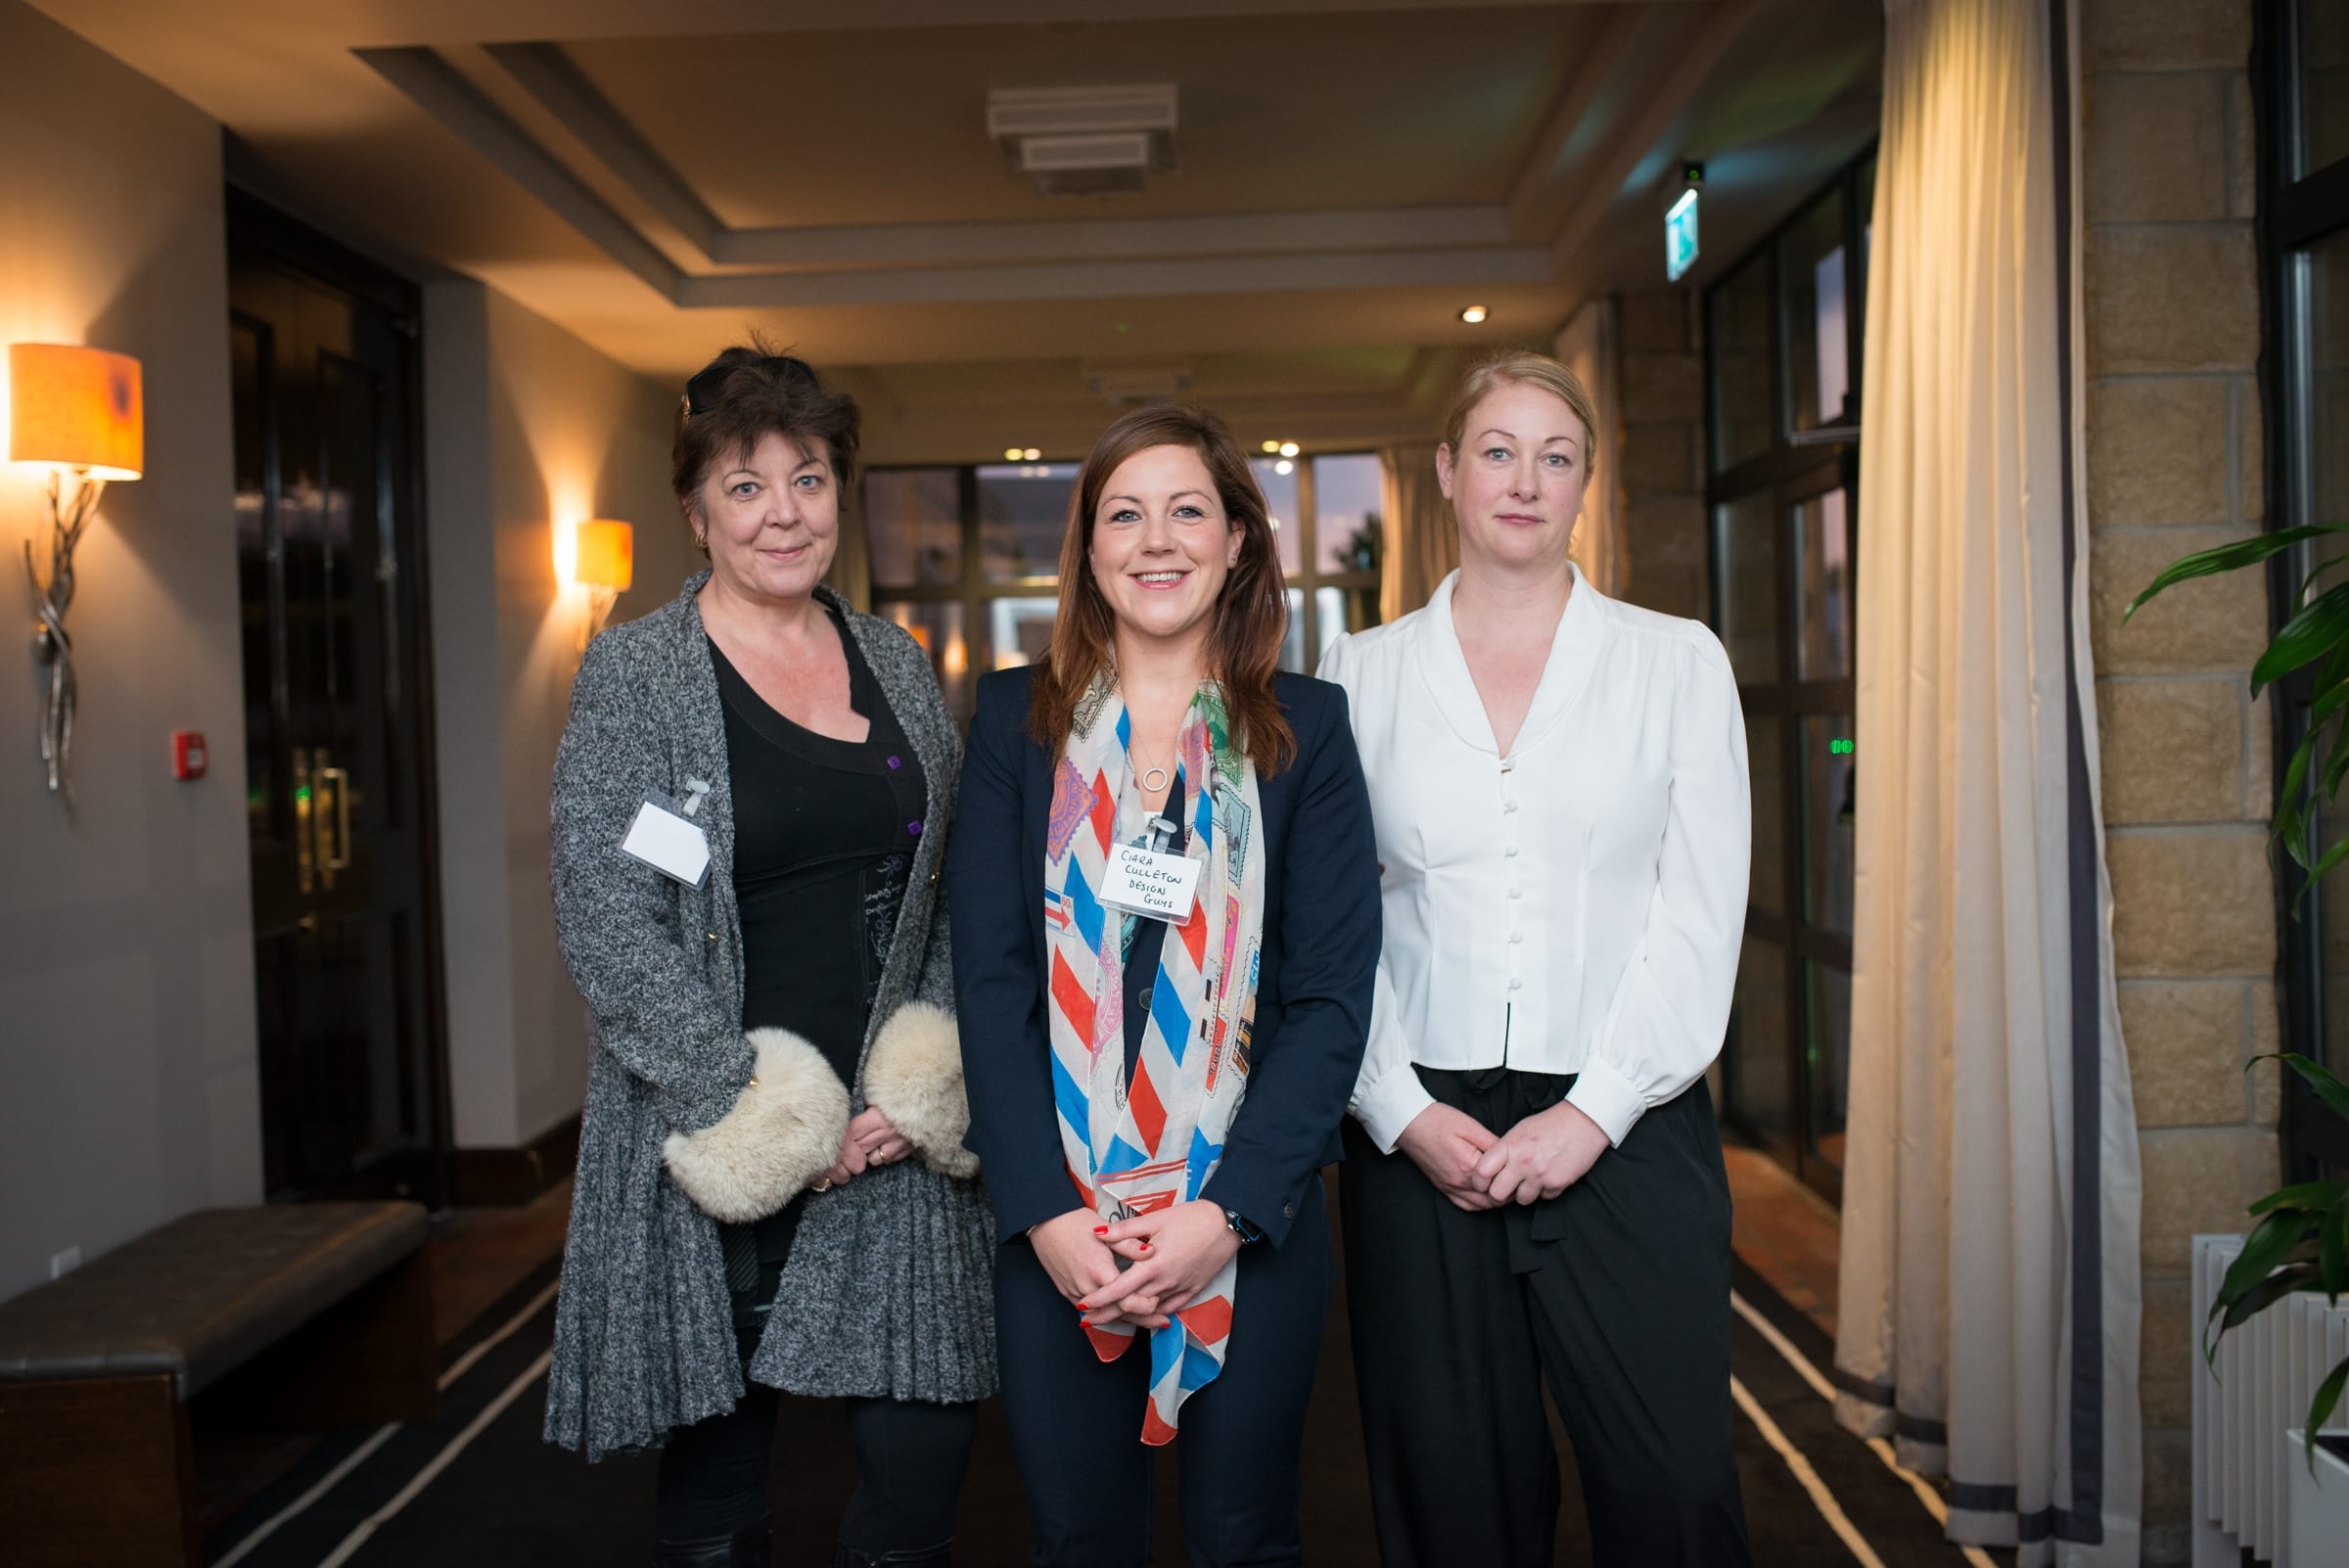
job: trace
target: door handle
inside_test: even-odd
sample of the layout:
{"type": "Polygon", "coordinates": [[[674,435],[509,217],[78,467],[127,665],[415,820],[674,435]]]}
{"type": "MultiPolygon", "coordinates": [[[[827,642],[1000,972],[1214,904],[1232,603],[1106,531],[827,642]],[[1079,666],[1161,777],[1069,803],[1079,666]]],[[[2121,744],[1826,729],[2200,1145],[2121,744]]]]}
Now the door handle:
{"type": "Polygon", "coordinates": [[[320,858],[327,886],[331,887],[334,873],[347,869],[351,863],[350,784],[347,769],[327,764],[325,752],[321,749],[314,776],[321,787],[331,778],[334,790],[335,842],[331,851],[325,849],[326,833],[320,833],[322,849],[320,858]]]}

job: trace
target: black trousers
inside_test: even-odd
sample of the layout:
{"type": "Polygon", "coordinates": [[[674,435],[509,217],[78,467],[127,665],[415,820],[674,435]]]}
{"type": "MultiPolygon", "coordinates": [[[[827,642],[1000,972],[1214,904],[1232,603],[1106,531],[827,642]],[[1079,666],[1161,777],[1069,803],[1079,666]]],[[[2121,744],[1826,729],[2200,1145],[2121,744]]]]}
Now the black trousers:
{"type": "MultiPolygon", "coordinates": [[[[1193,1568],[1271,1568],[1303,1562],[1299,1524],[1303,1431],[1328,1307],[1332,1268],[1324,1199],[1313,1181],[1281,1247],[1259,1242],[1240,1252],[1232,1326],[1222,1372],[1180,1407],[1177,1439],[1184,1544],[1193,1568]]],[[[1010,1436],[1037,1534],[1033,1562],[1040,1568],[1138,1568],[1149,1559],[1153,1521],[1152,1451],[1140,1442],[1150,1359],[1147,1343],[1137,1343],[1113,1362],[1099,1361],[1069,1304],[1027,1245],[1015,1242],[1000,1249],[996,1268],[997,1345],[1010,1436]]]]}
{"type": "MultiPolygon", "coordinates": [[[[852,1398],[845,1403],[859,1479],[841,1526],[840,1545],[870,1555],[930,1549],[953,1538],[957,1502],[976,1430],[977,1407],[852,1398]]],[[[759,1525],[766,1516],[768,1476],[781,1392],[753,1382],[732,1410],[673,1431],[662,1450],[656,1485],[656,1536],[666,1545],[726,1539],[759,1525]]],[[[755,1319],[738,1325],[745,1364],[757,1344],[757,1326],[755,1319]]]]}
{"type": "MultiPolygon", "coordinates": [[[[1729,1368],[1729,1196],[1710,1101],[1702,1083],[1648,1114],[1576,1184],[1546,1202],[1471,1214],[1453,1207],[1405,1154],[1382,1155],[1350,1118],[1340,1180],[1348,1294],[1376,1530],[1386,1568],[1545,1568],[1552,1562],[1561,1485],[1541,1391],[1545,1376],[1574,1448],[1599,1568],[1740,1568],[1751,1563],[1733,1451],[1729,1368]]],[[[1453,1072],[1418,1069],[1432,1095],[1499,1132],[1562,1098],[1573,1079],[1504,1070],[1453,1072]]]]}

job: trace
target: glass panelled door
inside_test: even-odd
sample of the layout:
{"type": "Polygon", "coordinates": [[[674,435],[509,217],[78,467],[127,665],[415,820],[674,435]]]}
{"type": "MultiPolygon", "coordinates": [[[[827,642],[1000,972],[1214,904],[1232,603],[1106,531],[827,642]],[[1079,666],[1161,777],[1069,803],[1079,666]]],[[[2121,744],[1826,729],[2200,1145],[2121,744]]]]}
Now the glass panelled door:
{"type": "Polygon", "coordinates": [[[443,1198],[446,1143],[433,943],[429,769],[425,766],[413,405],[413,316],[304,266],[306,247],[356,270],[366,268],[264,209],[232,198],[230,282],[233,400],[265,1188],[272,1199],[366,1194],[443,1198]]]}
{"type": "Polygon", "coordinates": [[[1861,316],[1873,156],[1856,161],[1706,293],[1713,621],[1737,677],[1748,729],[1754,821],[1748,918],[1724,1063],[1725,1119],[1828,1197],[1840,1198],[1848,1106],[1857,750],[1854,728],[1856,490],[1860,416],[1861,316]]]}

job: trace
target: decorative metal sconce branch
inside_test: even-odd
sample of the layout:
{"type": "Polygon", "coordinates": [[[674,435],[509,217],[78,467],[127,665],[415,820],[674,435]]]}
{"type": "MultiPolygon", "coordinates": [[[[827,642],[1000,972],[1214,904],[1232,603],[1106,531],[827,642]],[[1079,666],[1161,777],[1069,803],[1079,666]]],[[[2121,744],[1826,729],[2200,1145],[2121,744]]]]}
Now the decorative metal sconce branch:
{"type": "Polygon", "coordinates": [[[77,688],[70,640],[64,622],[75,589],[73,555],[106,484],[78,469],[75,492],[69,503],[61,499],[61,473],[52,469],[48,480],[47,498],[50,523],[48,579],[45,586],[34,565],[32,540],[23,542],[23,559],[39,621],[33,634],[35,650],[48,670],[41,711],[40,753],[48,773],[48,789],[63,795],[69,810],[74,803],[70,756],[77,688]]]}

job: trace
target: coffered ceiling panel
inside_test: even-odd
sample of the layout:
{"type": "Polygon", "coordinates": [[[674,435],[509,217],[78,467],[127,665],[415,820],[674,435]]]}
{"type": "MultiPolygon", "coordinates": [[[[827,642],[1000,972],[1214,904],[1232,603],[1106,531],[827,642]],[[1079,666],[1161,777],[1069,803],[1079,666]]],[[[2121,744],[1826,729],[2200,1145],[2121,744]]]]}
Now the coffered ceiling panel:
{"type": "Polygon", "coordinates": [[[561,43],[562,53],[614,112],[730,228],[1278,212],[1503,202],[1552,92],[1619,7],[1581,6],[1376,13],[1336,20],[1315,16],[975,26],[561,43]],[[1132,196],[1047,198],[1011,170],[984,128],[989,90],[1168,81],[1179,89],[1179,169],[1132,196]]]}
{"type": "Polygon", "coordinates": [[[481,279],[620,361],[668,386],[754,327],[806,352],[867,400],[878,453],[978,458],[1012,441],[1081,450],[1116,389],[1179,381],[1228,415],[1313,441],[1422,434],[1461,362],[1498,342],[1542,343],[1592,293],[1662,284],[1661,213],[1682,158],[1707,161],[1701,287],[1873,134],[1881,0],[31,0],[34,5],[222,121],[239,182],[423,277],[444,268],[481,279]],[[1046,198],[1009,168],[984,127],[990,89],[1156,83],[1179,89],[1178,168],[1121,198],[1046,198]],[[1491,309],[1480,327],[1457,319],[1470,302],[1491,309]]]}

